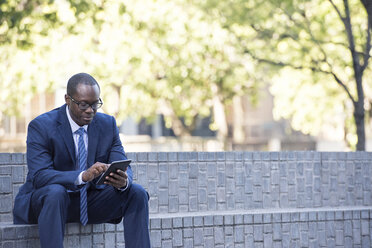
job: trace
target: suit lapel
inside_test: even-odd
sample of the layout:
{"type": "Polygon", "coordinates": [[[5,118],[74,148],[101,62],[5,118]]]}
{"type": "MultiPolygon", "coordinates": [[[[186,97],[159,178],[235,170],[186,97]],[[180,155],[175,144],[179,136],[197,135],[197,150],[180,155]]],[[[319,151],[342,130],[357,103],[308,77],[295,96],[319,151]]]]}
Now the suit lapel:
{"type": "Polygon", "coordinates": [[[76,162],[75,147],[72,134],[71,127],[68,120],[66,112],[66,105],[63,105],[59,110],[58,115],[58,119],[59,125],[57,128],[65,144],[69,154],[73,161],[75,166],[76,166],[76,162]]]}
{"type": "Polygon", "coordinates": [[[95,156],[99,139],[99,126],[95,118],[94,118],[88,127],[88,159],[87,157],[88,162],[88,166],[90,166],[94,164],[95,160],[95,156]]]}

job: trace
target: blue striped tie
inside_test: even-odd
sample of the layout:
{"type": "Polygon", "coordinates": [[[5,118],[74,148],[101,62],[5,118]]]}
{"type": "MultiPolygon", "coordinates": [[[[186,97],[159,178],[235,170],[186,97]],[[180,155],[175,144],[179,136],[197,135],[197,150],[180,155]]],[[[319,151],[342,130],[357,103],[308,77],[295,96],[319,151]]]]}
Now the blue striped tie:
{"type": "MultiPolygon", "coordinates": [[[[78,156],[79,168],[81,171],[86,170],[87,164],[87,152],[85,148],[84,137],[83,139],[85,130],[84,128],[79,128],[75,133],[79,134],[78,145],[78,156]]],[[[87,204],[87,184],[85,184],[80,190],[80,221],[84,226],[86,225],[88,221],[87,204]]]]}

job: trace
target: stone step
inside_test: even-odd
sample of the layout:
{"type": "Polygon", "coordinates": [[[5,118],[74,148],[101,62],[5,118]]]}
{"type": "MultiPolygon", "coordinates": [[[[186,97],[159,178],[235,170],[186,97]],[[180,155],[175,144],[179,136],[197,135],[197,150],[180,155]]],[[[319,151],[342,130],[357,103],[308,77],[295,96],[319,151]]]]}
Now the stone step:
{"type": "MultiPolygon", "coordinates": [[[[151,196],[149,204],[150,214],[150,227],[152,247],[222,247],[371,247],[372,225],[371,220],[372,212],[372,153],[363,152],[337,153],[301,152],[172,152],[168,153],[129,153],[128,157],[133,161],[134,180],[146,188],[151,196]]],[[[12,225],[12,212],[15,195],[26,179],[27,169],[25,154],[0,154],[0,248],[13,247],[39,247],[37,225],[12,225]]],[[[66,228],[65,247],[124,247],[123,226],[109,224],[89,225],[84,227],[79,224],[68,224],[66,228]]]]}
{"type": "MultiPolygon", "coordinates": [[[[371,220],[372,214],[372,207],[345,207],[343,208],[320,208],[316,210],[312,209],[281,209],[218,211],[188,213],[160,214],[151,214],[150,219],[150,231],[152,247],[230,247],[288,247],[292,245],[299,247],[328,247],[332,246],[357,247],[370,247],[371,242],[372,224],[371,220]]],[[[70,223],[66,225],[65,247],[111,247],[125,247],[122,224],[99,224],[83,226],[78,223],[70,223]]],[[[0,248],[15,248],[40,247],[38,237],[37,225],[15,225],[3,221],[0,225],[0,248]]]]}
{"type": "MultiPolygon", "coordinates": [[[[353,206],[372,206],[372,152],[329,153],[309,151],[305,152],[208,152],[128,153],[128,158],[132,159],[133,181],[143,186],[150,194],[149,208],[150,214],[182,212],[191,212],[239,209],[265,209],[278,208],[282,209],[293,208],[311,208],[353,206]]],[[[11,222],[14,198],[25,181],[27,173],[26,154],[9,154],[0,153],[0,222],[11,222]]]]}

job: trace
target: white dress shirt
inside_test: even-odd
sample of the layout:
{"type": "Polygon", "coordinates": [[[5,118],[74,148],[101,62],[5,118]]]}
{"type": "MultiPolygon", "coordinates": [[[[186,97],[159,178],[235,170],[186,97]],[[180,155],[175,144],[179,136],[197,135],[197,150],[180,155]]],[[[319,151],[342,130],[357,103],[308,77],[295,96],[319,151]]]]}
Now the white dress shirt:
{"type": "MultiPolygon", "coordinates": [[[[81,126],[74,122],[70,115],[68,106],[66,106],[66,111],[67,115],[71,128],[74,142],[75,146],[75,153],[77,157],[78,155],[78,143],[79,135],[75,133],[81,126]]],[[[86,151],[88,150],[88,137],[87,133],[88,125],[84,125],[83,128],[85,129],[84,136],[83,135],[86,151]]],[[[82,174],[86,171],[82,171],[79,175],[75,182],[75,186],[76,185],[86,184],[87,183],[82,180],[82,174]]],[[[128,187],[129,185],[128,182],[124,188],[117,189],[123,191],[125,191],[128,187]]]]}
{"type": "MultiPolygon", "coordinates": [[[[79,159],[77,158],[78,154],[78,143],[79,135],[76,133],[75,132],[82,126],[80,126],[74,122],[70,115],[68,105],[66,107],[66,112],[71,128],[74,142],[75,148],[76,159],[79,159]]],[[[88,147],[88,138],[87,131],[88,125],[84,125],[83,127],[85,130],[83,137],[86,151],[87,151],[88,147]]],[[[75,182],[76,185],[86,184],[86,182],[83,182],[82,178],[82,174],[85,172],[83,170],[79,175],[75,182]]]]}

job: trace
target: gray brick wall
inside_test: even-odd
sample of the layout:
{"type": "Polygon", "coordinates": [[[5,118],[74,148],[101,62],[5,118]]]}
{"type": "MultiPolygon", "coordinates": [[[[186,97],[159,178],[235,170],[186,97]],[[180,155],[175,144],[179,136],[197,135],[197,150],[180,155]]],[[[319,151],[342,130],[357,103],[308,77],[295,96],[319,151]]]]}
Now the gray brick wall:
{"type": "MultiPolygon", "coordinates": [[[[150,195],[150,233],[153,247],[371,247],[372,226],[371,222],[372,210],[372,188],[371,184],[372,172],[372,153],[366,152],[337,153],[315,152],[201,152],[155,153],[129,153],[128,157],[133,160],[134,180],[145,187],[150,195]]],[[[0,154],[0,247],[38,247],[38,235],[36,225],[19,226],[11,225],[13,201],[18,190],[25,180],[27,173],[25,154],[0,154]]],[[[123,226],[119,225],[102,224],[83,227],[78,224],[68,224],[66,232],[65,247],[124,247],[123,226]]]]}
{"type": "MultiPolygon", "coordinates": [[[[371,238],[372,224],[371,220],[372,210],[366,208],[359,210],[346,210],[329,208],[318,211],[308,209],[290,213],[282,211],[273,213],[256,211],[252,213],[239,211],[234,213],[226,212],[198,214],[194,216],[188,215],[174,214],[170,216],[152,216],[150,220],[150,235],[153,248],[180,247],[300,247],[371,247],[371,238]]],[[[65,247],[125,247],[122,225],[103,224],[82,226],[78,224],[68,224],[66,228],[66,234],[64,242],[65,247]]],[[[38,233],[36,225],[10,225],[0,228],[1,247],[35,248],[39,247],[38,233]]]]}
{"type": "Polygon", "coordinates": [[[13,204],[14,198],[18,192],[20,186],[25,182],[26,178],[26,161],[25,154],[17,153],[10,154],[8,153],[0,153],[0,223],[5,222],[9,222],[13,221],[12,214],[13,204]]]}
{"type": "Polygon", "coordinates": [[[227,210],[287,208],[310,208],[348,206],[372,206],[372,194],[371,188],[372,168],[371,164],[372,154],[359,152],[353,153],[288,152],[246,152],[186,153],[146,153],[128,154],[134,160],[133,167],[135,180],[147,188],[151,194],[150,207],[150,213],[167,213],[227,210]]]}

